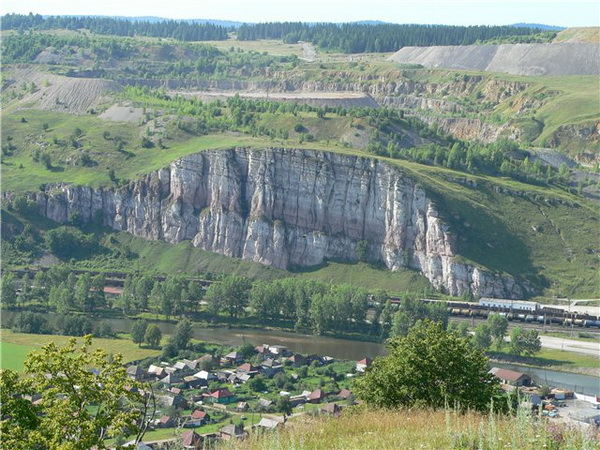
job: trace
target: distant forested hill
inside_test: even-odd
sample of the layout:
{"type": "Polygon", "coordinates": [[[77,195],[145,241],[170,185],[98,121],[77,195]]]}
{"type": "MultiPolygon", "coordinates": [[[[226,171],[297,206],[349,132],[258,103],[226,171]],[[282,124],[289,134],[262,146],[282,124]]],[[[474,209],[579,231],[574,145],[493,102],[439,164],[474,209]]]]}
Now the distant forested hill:
{"type": "Polygon", "coordinates": [[[7,30],[30,30],[67,29],[71,30],[88,29],[94,33],[123,36],[135,36],[165,37],[185,41],[224,40],[228,38],[228,28],[208,23],[191,23],[186,21],[164,20],[159,22],[147,20],[132,20],[90,16],[54,16],[44,17],[38,14],[23,15],[19,14],[7,14],[2,17],[2,29],[7,30]]]}
{"type": "Polygon", "coordinates": [[[506,36],[521,36],[539,33],[540,29],[528,27],[500,26],[469,26],[377,24],[373,25],[355,23],[351,24],[334,24],[330,23],[316,24],[309,24],[297,22],[286,22],[282,23],[266,23],[243,25],[237,30],[237,40],[280,39],[288,43],[295,43],[299,41],[309,41],[324,49],[339,51],[347,53],[382,52],[395,51],[405,46],[468,45],[478,42],[506,36]]]}

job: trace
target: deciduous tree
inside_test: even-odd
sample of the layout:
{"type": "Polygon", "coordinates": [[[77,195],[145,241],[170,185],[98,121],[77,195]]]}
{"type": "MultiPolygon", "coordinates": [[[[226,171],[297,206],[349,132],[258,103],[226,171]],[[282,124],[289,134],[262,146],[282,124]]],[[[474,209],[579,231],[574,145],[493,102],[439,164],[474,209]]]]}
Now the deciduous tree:
{"type": "Polygon", "coordinates": [[[150,400],[126,386],[136,387],[137,383],[127,377],[120,354],[110,359],[104,349],[91,349],[91,339],[88,335],[81,347],[77,347],[74,338],[66,347],[59,347],[52,343],[45,346],[38,352],[30,353],[25,362],[25,376],[19,377],[17,373],[9,370],[0,371],[0,392],[2,408],[2,420],[0,424],[3,448],[25,449],[29,448],[74,450],[93,447],[106,448],[105,439],[124,434],[137,435],[136,441],[140,441],[146,414],[150,400]],[[41,400],[35,404],[25,398],[25,395],[41,395],[41,400]]]}
{"type": "Polygon", "coordinates": [[[424,406],[436,408],[442,408],[448,405],[462,409],[488,410],[490,403],[500,392],[499,383],[488,371],[487,359],[482,351],[473,347],[467,339],[459,337],[456,333],[444,330],[441,324],[426,320],[421,324],[412,328],[405,337],[392,338],[388,343],[389,355],[375,360],[364,376],[357,379],[354,390],[359,398],[363,399],[367,404],[379,407],[424,406]]]}

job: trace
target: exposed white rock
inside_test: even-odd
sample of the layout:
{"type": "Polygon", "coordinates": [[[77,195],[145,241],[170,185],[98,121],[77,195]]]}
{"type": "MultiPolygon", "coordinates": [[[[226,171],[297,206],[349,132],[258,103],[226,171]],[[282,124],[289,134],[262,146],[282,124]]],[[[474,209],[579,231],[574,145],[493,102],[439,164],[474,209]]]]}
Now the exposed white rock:
{"type": "Polygon", "coordinates": [[[44,215],[58,222],[65,222],[76,212],[88,222],[101,213],[104,225],[149,239],[161,239],[173,243],[188,239],[196,246],[205,250],[281,268],[318,265],[325,259],[356,260],[357,242],[368,241],[368,260],[382,262],[391,270],[408,267],[421,271],[434,287],[456,296],[470,292],[477,296],[520,298],[524,293],[512,277],[498,275],[456,261],[455,239],[422,188],[398,169],[375,159],[309,150],[287,149],[241,149],[206,152],[187,156],[120,189],[94,189],[83,186],[62,186],[36,196],[44,215]]]}

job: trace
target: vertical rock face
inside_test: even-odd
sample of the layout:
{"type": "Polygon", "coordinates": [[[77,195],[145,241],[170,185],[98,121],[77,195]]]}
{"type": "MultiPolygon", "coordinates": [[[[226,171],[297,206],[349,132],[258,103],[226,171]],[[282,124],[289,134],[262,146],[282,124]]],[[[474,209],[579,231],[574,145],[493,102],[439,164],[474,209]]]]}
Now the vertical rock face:
{"type": "Polygon", "coordinates": [[[308,150],[280,149],[257,150],[237,149],[224,151],[208,151],[185,157],[120,189],[98,189],[64,186],[36,196],[44,215],[58,222],[65,222],[74,212],[87,222],[100,214],[106,226],[149,239],[161,239],[173,243],[189,239],[196,246],[205,250],[281,268],[317,265],[325,259],[357,260],[357,243],[367,244],[367,260],[382,262],[391,270],[408,267],[421,271],[435,287],[456,296],[471,292],[475,295],[519,298],[524,293],[511,277],[498,275],[455,261],[455,241],[447,226],[438,216],[435,206],[416,182],[392,166],[374,159],[308,150]]]}

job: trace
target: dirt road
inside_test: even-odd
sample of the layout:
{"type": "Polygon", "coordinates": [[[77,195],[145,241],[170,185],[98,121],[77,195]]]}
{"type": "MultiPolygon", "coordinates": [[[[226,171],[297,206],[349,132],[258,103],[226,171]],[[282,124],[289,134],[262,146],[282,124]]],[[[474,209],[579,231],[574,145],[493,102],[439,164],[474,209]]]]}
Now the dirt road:
{"type": "Polygon", "coordinates": [[[302,59],[309,62],[313,62],[317,59],[317,54],[316,50],[312,44],[307,42],[299,41],[299,43],[301,46],[303,51],[303,55],[302,59]]]}

